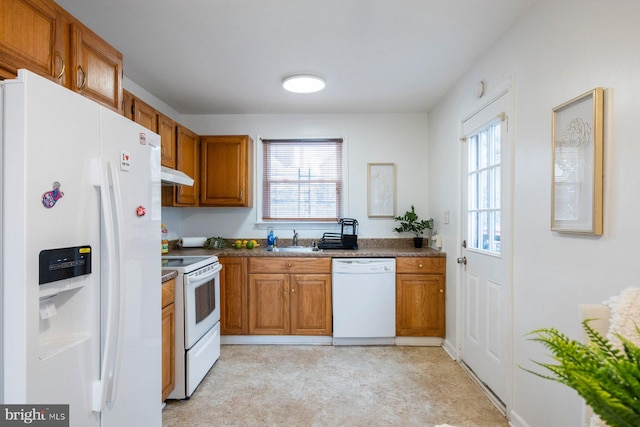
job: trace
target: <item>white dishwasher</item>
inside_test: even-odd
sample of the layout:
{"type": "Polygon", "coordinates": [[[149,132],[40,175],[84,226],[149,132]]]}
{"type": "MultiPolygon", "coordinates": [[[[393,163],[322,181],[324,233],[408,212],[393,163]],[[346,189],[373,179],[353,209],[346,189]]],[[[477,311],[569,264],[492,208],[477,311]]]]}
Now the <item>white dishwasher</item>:
{"type": "Polygon", "coordinates": [[[332,263],[333,342],[334,345],[393,345],[395,341],[396,303],[395,272],[395,258],[333,258],[332,263]]]}

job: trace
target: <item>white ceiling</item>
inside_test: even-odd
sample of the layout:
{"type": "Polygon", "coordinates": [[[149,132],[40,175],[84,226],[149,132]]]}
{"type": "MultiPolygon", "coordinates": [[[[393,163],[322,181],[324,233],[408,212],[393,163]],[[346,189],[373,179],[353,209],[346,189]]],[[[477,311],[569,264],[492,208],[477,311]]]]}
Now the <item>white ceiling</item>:
{"type": "Polygon", "coordinates": [[[383,113],[427,112],[484,51],[489,48],[536,0],[179,0],[55,0],[63,7],[124,54],[124,75],[182,114],[269,113],[383,113]],[[281,87],[281,79],[295,73],[318,74],[326,79],[326,89],[320,93],[303,95],[287,93],[281,87]]]}

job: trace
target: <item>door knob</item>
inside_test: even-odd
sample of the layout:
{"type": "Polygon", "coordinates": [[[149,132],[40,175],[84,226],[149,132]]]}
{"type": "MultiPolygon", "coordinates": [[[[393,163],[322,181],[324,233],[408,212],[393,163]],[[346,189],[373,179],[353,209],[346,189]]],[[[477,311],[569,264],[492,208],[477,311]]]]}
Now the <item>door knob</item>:
{"type": "Polygon", "coordinates": [[[466,265],[467,264],[467,260],[466,257],[459,257],[457,258],[457,262],[458,264],[462,264],[466,265]]]}

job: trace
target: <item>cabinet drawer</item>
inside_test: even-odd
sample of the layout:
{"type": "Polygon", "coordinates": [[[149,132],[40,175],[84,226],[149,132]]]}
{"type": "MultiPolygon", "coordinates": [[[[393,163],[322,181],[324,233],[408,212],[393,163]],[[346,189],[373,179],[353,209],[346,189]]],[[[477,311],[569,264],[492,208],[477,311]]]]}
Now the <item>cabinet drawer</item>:
{"type": "Polygon", "coordinates": [[[162,306],[163,308],[170,304],[174,302],[175,298],[175,279],[172,279],[162,284],[162,306]]]}
{"type": "Polygon", "coordinates": [[[249,259],[249,273],[331,273],[331,258],[301,258],[267,257],[253,257],[249,259]]]}
{"type": "Polygon", "coordinates": [[[396,273],[429,273],[444,274],[446,269],[446,259],[443,257],[400,257],[396,259],[396,273]]]}

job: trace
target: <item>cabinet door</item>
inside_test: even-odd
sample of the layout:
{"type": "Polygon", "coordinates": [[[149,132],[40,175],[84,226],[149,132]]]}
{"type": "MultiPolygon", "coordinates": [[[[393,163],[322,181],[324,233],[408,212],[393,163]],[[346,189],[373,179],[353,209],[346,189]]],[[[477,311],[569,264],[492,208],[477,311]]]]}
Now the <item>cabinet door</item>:
{"type": "Polygon", "coordinates": [[[167,117],[162,114],[158,114],[158,123],[157,132],[161,137],[161,165],[171,168],[176,168],[176,145],[178,126],[176,122],[167,117]]]}
{"type": "Polygon", "coordinates": [[[248,303],[249,299],[247,293],[247,257],[220,257],[219,260],[223,267],[221,274],[221,284],[220,288],[221,296],[221,335],[247,335],[249,330],[248,325],[248,303]]]}
{"type": "Polygon", "coordinates": [[[254,335],[284,335],[289,334],[290,328],[289,303],[289,275],[285,274],[249,274],[249,334],[254,335]]]}
{"type": "Polygon", "coordinates": [[[162,400],[163,402],[175,387],[175,304],[172,303],[162,309],[162,400]]]}
{"type": "Polygon", "coordinates": [[[123,108],[123,116],[134,121],[135,118],[133,105],[133,101],[136,97],[129,92],[123,89],[123,102],[122,100],[123,108]]]}
{"type": "Polygon", "coordinates": [[[157,132],[157,113],[154,108],[140,100],[134,97],[132,100],[132,106],[133,120],[137,123],[143,126],[153,132],[157,132]]]}
{"type": "Polygon", "coordinates": [[[26,68],[36,73],[56,80],[62,77],[64,64],[64,24],[52,2],[41,0],[0,0],[0,68],[4,70],[1,74],[5,77],[15,77],[18,68],[26,68]]]}
{"type": "Polygon", "coordinates": [[[291,331],[291,335],[332,335],[331,274],[297,274],[290,276],[290,299],[291,331]]]}
{"type": "Polygon", "coordinates": [[[198,135],[179,125],[178,129],[177,150],[177,169],[183,172],[195,180],[193,186],[187,186],[181,185],[175,186],[176,190],[175,204],[179,206],[198,206],[199,174],[199,144],[198,135]]]}
{"type": "Polygon", "coordinates": [[[71,65],[75,75],[71,80],[71,89],[76,91],[122,114],[122,69],[123,59],[122,54],[79,22],[71,23],[71,65]]]}
{"type": "Polygon", "coordinates": [[[423,336],[444,337],[445,331],[445,304],[444,277],[440,275],[414,274],[397,274],[396,279],[396,336],[423,336]]]}
{"type": "Polygon", "coordinates": [[[201,198],[200,205],[207,206],[251,207],[253,198],[252,192],[253,152],[253,140],[248,136],[208,136],[202,137],[201,144],[202,153],[201,198]]]}

